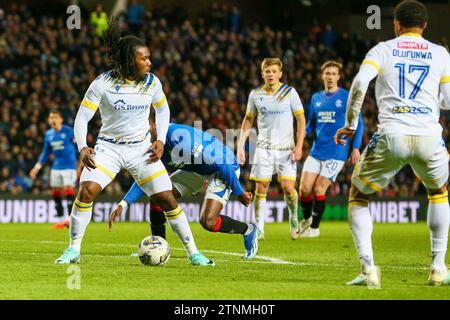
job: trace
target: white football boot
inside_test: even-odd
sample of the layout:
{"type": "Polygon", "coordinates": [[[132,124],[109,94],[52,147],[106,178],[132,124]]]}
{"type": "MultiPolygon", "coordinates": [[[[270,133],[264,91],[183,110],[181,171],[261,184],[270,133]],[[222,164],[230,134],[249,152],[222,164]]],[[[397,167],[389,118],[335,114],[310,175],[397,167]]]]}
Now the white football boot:
{"type": "Polygon", "coordinates": [[[300,235],[306,231],[310,226],[312,222],[312,215],[310,218],[306,219],[302,219],[299,226],[298,233],[300,235]]]}
{"type": "Polygon", "coordinates": [[[428,283],[431,285],[437,286],[444,285],[450,285],[450,273],[446,267],[445,272],[446,273],[440,273],[435,269],[432,268],[429,275],[428,279],[428,283]]]}
{"type": "Polygon", "coordinates": [[[315,228],[309,227],[302,233],[300,235],[301,238],[313,238],[318,237],[320,236],[320,232],[319,228],[315,228]]]}
{"type": "Polygon", "coordinates": [[[346,285],[364,285],[368,287],[370,289],[380,289],[381,287],[381,283],[380,281],[381,277],[380,273],[380,269],[378,266],[374,266],[370,272],[369,273],[365,273],[361,272],[356,278],[351,281],[346,283],[346,285]]]}

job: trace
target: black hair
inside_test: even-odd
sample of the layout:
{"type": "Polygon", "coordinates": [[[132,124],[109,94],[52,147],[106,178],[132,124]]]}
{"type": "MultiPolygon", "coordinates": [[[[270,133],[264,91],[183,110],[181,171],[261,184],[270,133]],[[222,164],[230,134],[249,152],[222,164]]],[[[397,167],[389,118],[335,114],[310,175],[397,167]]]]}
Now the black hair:
{"type": "Polygon", "coordinates": [[[407,28],[411,28],[415,27],[424,28],[426,23],[428,20],[427,8],[424,4],[418,1],[414,0],[406,0],[401,2],[395,7],[394,14],[394,19],[398,21],[402,27],[407,28]]]}
{"type": "Polygon", "coordinates": [[[107,67],[113,70],[113,77],[124,80],[128,78],[139,79],[140,77],[138,73],[135,61],[135,57],[136,49],[140,47],[146,47],[145,41],[133,35],[127,35],[121,38],[121,31],[116,17],[109,19],[108,28],[104,35],[104,41],[106,48],[106,57],[105,62],[107,67]]]}

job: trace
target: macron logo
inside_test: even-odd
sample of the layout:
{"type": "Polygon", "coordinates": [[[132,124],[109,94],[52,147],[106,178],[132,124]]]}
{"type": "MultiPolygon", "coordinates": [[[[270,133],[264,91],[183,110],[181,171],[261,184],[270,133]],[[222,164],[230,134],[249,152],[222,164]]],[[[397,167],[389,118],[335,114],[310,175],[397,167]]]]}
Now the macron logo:
{"type": "Polygon", "coordinates": [[[428,50],[428,44],[424,43],[410,42],[399,42],[398,44],[397,42],[397,47],[401,49],[405,49],[422,50],[428,50]]]}

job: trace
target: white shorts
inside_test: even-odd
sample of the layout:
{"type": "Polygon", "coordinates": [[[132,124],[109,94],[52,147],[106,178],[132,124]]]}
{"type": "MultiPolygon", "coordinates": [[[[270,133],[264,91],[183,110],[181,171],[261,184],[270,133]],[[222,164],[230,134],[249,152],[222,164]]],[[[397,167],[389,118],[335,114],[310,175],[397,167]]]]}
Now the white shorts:
{"type": "Polygon", "coordinates": [[[370,194],[383,189],[387,186],[396,173],[409,164],[412,168],[415,174],[420,178],[427,189],[437,189],[443,186],[447,182],[449,174],[449,166],[448,168],[449,156],[445,144],[441,137],[411,136],[407,135],[381,134],[376,133],[372,137],[368,145],[362,154],[360,162],[356,165],[352,177],[352,183],[362,192],[366,194],[370,194]]]}
{"type": "Polygon", "coordinates": [[[292,151],[288,150],[288,151],[271,150],[260,148],[256,148],[253,164],[251,170],[250,180],[266,182],[270,182],[274,174],[278,174],[278,181],[287,180],[296,181],[297,173],[297,162],[292,160],[292,151]]]}
{"type": "Polygon", "coordinates": [[[135,144],[115,144],[99,140],[94,148],[96,153],[94,158],[97,168],[89,171],[86,167],[83,170],[80,179],[80,183],[86,181],[92,181],[98,183],[103,188],[113,181],[116,175],[120,170],[124,169],[128,171],[139,185],[149,197],[154,194],[165,191],[172,191],[172,186],[171,181],[167,172],[163,164],[160,160],[153,163],[148,162],[150,154],[147,152],[150,146],[150,137],[142,142],[135,144]]]}
{"type": "Polygon", "coordinates": [[[77,173],[75,169],[68,169],[60,170],[52,169],[50,173],[50,187],[55,188],[63,188],[67,186],[74,187],[76,186],[77,173]]]}
{"type": "MultiPolygon", "coordinates": [[[[174,186],[178,191],[180,193],[181,197],[193,195],[201,191],[202,187],[205,182],[207,187],[206,192],[205,199],[211,199],[219,201],[224,206],[226,205],[232,192],[231,188],[225,180],[217,173],[209,175],[201,175],[193,172],[181,170],[176,170],[170,177],[174,186]]],[[[236,172],[236,175],[239,179],[240,172],[239,168],[236,172]]]]}
{"type": "Polygon", "coordinates": [[[335,182],[337,177],[339,173],[342,169],[345,163],[344,161],[331,159],[327,160],[319,160],[311,156],[308,156],[304,164],[303,168],[303,172],[309,172],[317,174],[321,176],[329,179],[330,181],[335,182]]]}

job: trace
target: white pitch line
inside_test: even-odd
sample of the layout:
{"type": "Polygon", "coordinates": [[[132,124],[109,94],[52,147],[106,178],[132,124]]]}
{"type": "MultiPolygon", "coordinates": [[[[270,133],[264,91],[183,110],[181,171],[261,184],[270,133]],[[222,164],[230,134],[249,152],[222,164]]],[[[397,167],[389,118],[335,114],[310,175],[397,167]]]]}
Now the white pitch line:
{"type": "MultiPolygon", "coordinates": [[[[257,263],[264,264],[268,263],[285,265],[302,266],[322,267],[341,268],[348,267],[348,264],[334,264],[318,263],[296,262],[292,262],[276,258],[258,255],[255,258],[263,261],[247,260],[243,261],[227,260],[220,260],[214,259],[217,261],[235,262],[244,263],[257,263]]],[[[415,267],[399,266],[381,265],[382,268],[385,268],[397,270],[429,270],[429,267],[415,267]]],[[[124,247],[132,249],[138,247],[135,245],[117,243],[119,244],[109,243],[89,243],[89,245],[124,247]]],[[[212,250],[201,250],[204,252],[225,255],[242,257],[244,254],[212,250]]],[[[33,243],[52,244],[67,244],[67,241],[39,240],[34,240],[33,243]]],[[[30,240],[0,239],[0,242],[26,243],[30,243],[30,240]]],[[[82,254],[83,256],[104,257],[113,257],[118,258],[127,257],[129,256],[105,255],[82,254]]],[[[171,247],[174,250],[185,251],[185,248],[171,247]]],[[[29,254],[33,254],[37,255],[42,254],[46,254],[50,255],[52,253],[26,253],[29,254]]],[[[174,259],[178,259],[177,257],[173,257],[174,259]]],[[[6,252],[0,252],[1,254],[6,252]]]]}

